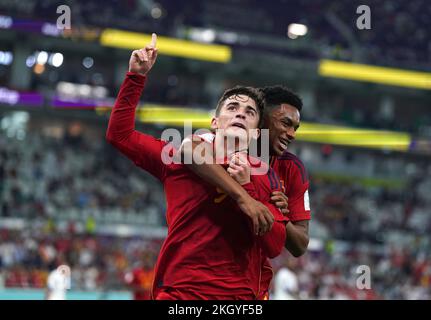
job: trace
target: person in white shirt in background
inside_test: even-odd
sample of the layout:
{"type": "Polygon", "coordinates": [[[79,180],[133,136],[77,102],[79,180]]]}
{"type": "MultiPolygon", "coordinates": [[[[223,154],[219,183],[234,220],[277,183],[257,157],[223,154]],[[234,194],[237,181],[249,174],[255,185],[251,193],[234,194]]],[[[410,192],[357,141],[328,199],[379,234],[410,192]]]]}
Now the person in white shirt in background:
{"type": "Polygon", "coordinates": [[[299,299],[299,288],[297,275],[290,270],[288,267],[283,267],[279,269],[274,278],[274,282],[273,293],[270,297],[271,300],[294,300],[299,299]]]}
{"type": "Polygon", "coordinates": [[[3,290],[5,286],[5,277],[3,272],[1,268],[1,265],[0,267],[0,290],[3,290]]]}
{"type": "Polygon", "coordinates": [[[47,279],[47,287],[45,299],[48,300],[66,300],[66,290],[70,289],[71,283],[71,274],[70,267],[66,265],[60,265],[56,270],[51,271],[47,279]]]}

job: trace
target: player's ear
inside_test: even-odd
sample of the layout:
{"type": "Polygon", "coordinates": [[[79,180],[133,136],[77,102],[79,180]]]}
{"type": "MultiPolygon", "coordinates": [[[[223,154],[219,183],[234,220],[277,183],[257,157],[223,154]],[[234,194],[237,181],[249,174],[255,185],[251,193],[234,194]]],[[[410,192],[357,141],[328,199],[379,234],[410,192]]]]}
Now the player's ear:
{"type": "Polygon", "coordinates": [[[213,117],[211,121],[211,128],[212,130],[216,130],[218,127],[218,118],[214,117],[213,117]]]}

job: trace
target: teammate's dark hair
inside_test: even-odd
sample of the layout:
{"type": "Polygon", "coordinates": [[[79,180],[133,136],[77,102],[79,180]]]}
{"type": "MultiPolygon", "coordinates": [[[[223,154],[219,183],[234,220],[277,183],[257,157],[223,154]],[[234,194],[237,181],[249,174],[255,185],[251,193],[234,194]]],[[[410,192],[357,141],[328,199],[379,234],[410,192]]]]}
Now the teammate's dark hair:
{"type": "Polygon", "coordinates": [[[258,126],[260,128],[263,122],[263,114],[265,103],[262,91],[258,89],[253,87],[241,86],[236,86],[226,90],[218,102],[217,107],[215,112],[215,116],[218,117],[220,113],[220,110],[223,104],[229,97],[241,95],[245,95],[249,97],[254,100],[256,105],[259,117],[259,121],[258,126]]]}
{"type": "Polygon", "coordinates": [[[278,85],[273,86],[267,86],[260,89],[264,95],[265,105],[265,112],[270,112],[276,107],[283,103],[288,104],[292,106],[301,111],[303,104],[301,98],[294,92],[290,89],[284,86],[278,85]]]}

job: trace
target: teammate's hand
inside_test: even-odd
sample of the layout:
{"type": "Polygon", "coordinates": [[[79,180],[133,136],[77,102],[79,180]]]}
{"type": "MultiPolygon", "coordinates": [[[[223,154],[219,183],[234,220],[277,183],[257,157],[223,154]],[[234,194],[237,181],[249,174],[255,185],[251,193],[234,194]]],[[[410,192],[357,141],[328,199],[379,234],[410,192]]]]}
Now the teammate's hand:
{"type": "Polygon", "coordinates": [[[237,203],[241,210],[248,216],[249,216],[252,221],[254,233],[257,235],[262,235],[271,230],[272,226],[274,222],[274,218],[268,208],[260,202],[254,199],[251,196],[247,195],[245,197],[237,200],[237,203]]]}
{"type": "Polygon", "coordinates": [[[288,197],[281,191],[273,191],[271,194],[271,202],[285,215],[287,215],[289,213],[288,206],[288,197]]]}
{"type": "Polygon", "coordinates": [[[250,174],[251,170],[250,165],[247,159],[247,154],[245,153],[235,153],[232,157],[229,163],[229,167],[227,170],[231,177],[235,179],[241,186],[250,182],[250,174]]]}
{"type": "Polygon", "coordinates": [[[129,71],[132,72],[139,73],[144,75],[150,71],[156,60],[158,50],[156,46],[157,36],[154,32],[152,35],[151,43],[144,48],[137,50],[133,50],[129,63],[129,71]]]}

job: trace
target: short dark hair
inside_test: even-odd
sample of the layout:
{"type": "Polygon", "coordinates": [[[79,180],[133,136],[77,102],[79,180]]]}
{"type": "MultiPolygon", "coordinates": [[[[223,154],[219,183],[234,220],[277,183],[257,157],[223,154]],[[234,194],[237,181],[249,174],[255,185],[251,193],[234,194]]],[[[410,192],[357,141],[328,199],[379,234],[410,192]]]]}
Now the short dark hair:
{"type": "Polygon", "coordinates": [[[240,95],[245,95],[249,97],[254,100],[256,105],[259,117],[258,128],[260,128],[263,123],[263,114],[265,103],[263,92],[257,88],[245,86],[236,86],[226,90],[218,102],[217,107],[215,113],[216,116],[219,116],[221,108],[224,102],[230,97],[240,95]]]}
{"type": "Polygon", "coordinates": [[[300,111],[302,110],[303,103],[299,95],[290,89],[284,86],[280,85],[273,86],[267,86],[260,89],[264,96],[266,112],[271,112],[274,108],[279,106],[284,103],[288,104],[294,107],[300,111]]]}

